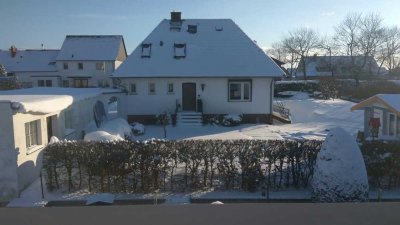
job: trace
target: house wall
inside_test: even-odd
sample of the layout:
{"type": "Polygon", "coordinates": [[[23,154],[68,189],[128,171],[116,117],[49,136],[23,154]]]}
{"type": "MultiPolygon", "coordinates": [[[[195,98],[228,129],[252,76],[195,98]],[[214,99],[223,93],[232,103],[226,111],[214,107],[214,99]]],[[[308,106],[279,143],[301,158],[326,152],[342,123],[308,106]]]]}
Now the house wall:
{"type": "Polygon", "coordinates": [[[37,87],[37,80],[52,80],[53,87],[60,87],[61,85],[60,79],[58,76],[58,72],[54,71],[55,72],[16,72],[14,73],[23,87],[37,87]],[[41,77],[36,77],[38,76],[43,76],[41,77]]]}
{"type": "Polygon", "coordinates": [[[130,83],[136,83],[137,94],[128,93],[130,94],[121,97],[121,105],[124,105],[120,114],[124,116],[135,115],[139,115],[143,116],[159,114],[164,112],[175,113],[176,101],[182,105],[182,83],[191,82],[196,83],[196,90],[203,102],[203,114],[226,114],[230,113],[256,115],[267,115],[271,114],[271,107],[270,103],[271,95],[271,86],[272,78],[252,78],[252,102],[233,102],[228,100],[228,80],[234,80],[229,78],[123,78],[121,83],[130,89],[130,83]],[[152,81],[156,86],[156,94],[152,95],[148,93],[148,86],[152,81]],[[174,94],[167,93],[167,87],[168,83],[174,83],[174,94]],[[204,92],[201,88],[201,84],[205,84],[204,92]]]}
{"type": "MultiPolygon", "coordinates": [[[[387,107],[382,104],[378,103],[374,103],[368,107],[364,108],[364,131],[365,137],[371,137],[369,124],[370,118],[371,118],[377,117],[374,115],[374,110],[379,110],[383,113],[380,115],[381,121],[381,125],[378,138],[384,138],[389,137],[389,119],[388,121],[390,111],[387,107]]],[[[395,136],[392,138],[399,138],[400,140],[400,118],[397,114],[395,124],[395,136]]]]}
{"type": "Polygon", "coordinates": [[[17,197],[18,193],[17,163],[17,149],[15,148],[14,141],[13,130],[12,111],[9,102],[0,102],[0,110],[1,114],[0,119],[0,201],[7,201],[17,197]]]}
{"type": "Polygon", "coordinates": [[[62,76],[64,80],[69,80],[70,87],[74,86],[73,85],[73,77],[87,77],[88,79],[89,87],[96,87],[100,86],[99,84],[104,82],[111,86],[111,81],[110,76],[115,69],[116,64],[115,61],[57,61],[56,65],[59,72],[62,76]],[[96,62],[105,62],[105,70],[96,70],[96,62]],[[63,64],[64,62],[68,63],[68,69],[64,71],[63,64]],[[81,70],[78,69],[78,63],[83,63],[83,69],[81,70]]]}

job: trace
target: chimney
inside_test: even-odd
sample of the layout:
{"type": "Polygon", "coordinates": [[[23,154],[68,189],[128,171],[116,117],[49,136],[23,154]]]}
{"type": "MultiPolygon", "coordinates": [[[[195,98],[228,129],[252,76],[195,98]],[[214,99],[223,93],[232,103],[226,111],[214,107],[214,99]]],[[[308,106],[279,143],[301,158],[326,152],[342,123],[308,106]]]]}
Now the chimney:
{"type": "Polygon", "coordinates": [[[171,12],[171,22],[181,22],[181,12],[171,12]]]}
{"type": "Polygon", "coordinates": [[[12,45],[9,50],[10,50],[11,56],[13,58],[16,56],[17,52],[17,48],[13,45],[12,45]]]}

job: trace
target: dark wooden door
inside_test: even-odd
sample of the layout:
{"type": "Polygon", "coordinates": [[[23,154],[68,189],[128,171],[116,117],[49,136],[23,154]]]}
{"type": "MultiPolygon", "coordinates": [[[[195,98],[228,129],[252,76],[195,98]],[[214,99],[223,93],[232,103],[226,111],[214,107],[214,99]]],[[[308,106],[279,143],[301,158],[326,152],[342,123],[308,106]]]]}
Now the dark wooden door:
{"type": "Polygon", "coordinates": [[[50,142],[50,140],[53,135],[53,123],[51,115],[50,117],[47,117],[46,120],[47,124],[47,128],[48,142],[50,142]]]}
{"type": "Polygon", "coordinates": [[[196,83],[183,83],[182,86],[182,110],[185,111],[196,111],[196,83]]]}

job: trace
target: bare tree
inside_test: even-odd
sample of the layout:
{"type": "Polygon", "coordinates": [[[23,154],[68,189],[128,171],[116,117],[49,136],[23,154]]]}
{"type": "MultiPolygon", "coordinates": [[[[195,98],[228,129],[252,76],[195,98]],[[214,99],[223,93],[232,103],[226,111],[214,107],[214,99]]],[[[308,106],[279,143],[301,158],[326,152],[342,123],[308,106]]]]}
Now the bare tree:
{"type": "Polygon", "coordinates": [[[382,47],[379,51],[377,57],[377,58],[380,62],[380,66],[379,69],[380,71],[383,65],[387,67],[389,71],[389,73],[397,66],[399,62],[400,52],[400,31],[399,27],[395,26],[391,27],[388,27],[384,29],[383,36],[383,42],[382,47]]]}
{"type": "Polygon", "coordinates": [[[305,79],[307,79],[306,68],[306,59],[310,54],[315,52],[319,48],[320,44],[320,40],[319,36],[317,32],[310,28],[300,28],[298,29],[288,33],[290,34],[283,40],[283,46],[291,53],[301,58],[300,62],[303,74],[305,79]]]}
{"type": "Polygon", "coordinates": [[[288,64],[290,69],[288,71],[290,76],[294,76],[293,72],[296,65],[298,64],[299,58],[296,54],[292,52],[284,46],[282,42],[275,42],[277,43],[273,43],[271,48],[266,51],[269,55],[271,55],[286,64],[288,64]]]}
{"type": "Polygon", "coordinates": [[[354,64],[354,56],[358,54],[358,47],[359,49],[358,41],[361,31],[360,26],[361,22],[362,14],[358,13],[349,13],[345,18],[339,25],[335,27],[335,33],[333,38],[335,45],[339,52],[345,52],[347,55],[352,57],[352,61],[354,64]]]}
{"type": "Polygon", "coordinates": [[[360,53],[364,56],[363,61],[361,68],[364,68],[367,64],[369,74],[371,74],[371,70],[372,64],[376,55],[383,43],[384,38],[383,37],[384,32],[384,28],[382,24],[383,19],[379,15],[375,14],[368,14],[362,18],[360,24],[360,28],[361,32],[358,40],[360,47],[360,53]]]}

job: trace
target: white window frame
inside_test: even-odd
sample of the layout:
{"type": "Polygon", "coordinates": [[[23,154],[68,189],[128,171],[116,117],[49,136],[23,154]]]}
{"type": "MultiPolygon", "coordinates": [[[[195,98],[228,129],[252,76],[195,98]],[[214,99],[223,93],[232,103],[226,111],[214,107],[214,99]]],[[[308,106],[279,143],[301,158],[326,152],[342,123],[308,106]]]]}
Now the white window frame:
{"type": "Polygon", "coordinates": [[[40,119],[38,120],[36,120],[25,123],[25,139],[27,151],[28,153],[37,148],[37,147],[42,145],[41,140],[41,124],[40,119]]]}
{"type": "Polygon", "coordinates": [[[389,112],[388,111],[387,124],[387,135],[389,136],[396,137],[397,135],[397,115],[393,113],[389,112]],[[394,130],[393,134],[390,134],[390,120],[391,114],[394,118],[393,125],[393,132],[394,130]]]}
{"type": "Polygon", "coordinates": [[[168,83],[167,86],[167,94],[174,94],[175,90],[174,89],[174,83],[168,83]],[[170,90],[170,84],[172,86],[172,90],[170,90]]]}
{"type": "Polygon", "coordinates": [[[137,94],[137,87],[136,83],[130,83],[129,88],[130,95],[131,94],[137,94]],[[131,87],[135,86],[134,87],[134,88],[131,87]]]}
{"type": "Polygon", "coordinates": [[[96,62],[96,65],[95,66],[97,71],[103,71],[104,73],[105,69],[105,62],[96,62]]]}
{"type": "Polygon", "coordinates": [[[155,95],[156,93],[156,84],[154,82],[150,82],[148,85],[148,94],[151,95],[155,95]],[[151,87],[154,85],[154,88],[151,87]],[[154,91],[151,90],[154,89],[154,91]]]}
{"type": "Polygon", "coordinates": [[[64,62],[63,65],[63,70],[68,70],[69,68],[69,66],[67,62],[64,62]]]}
{"type": "Polygon", "coordinates": [[[251,102],[252,100],[252,84],[251,80],[241,81],[230,80],[229,82],[228,80],[228,101],[231,102],[251,102]],[[240,99],[231,99],[231,85],[233,84],[239,84],[240,86],[240,99]],[[249,94],[248,92],[249,99],[245,99],[244,96],[245,96],[244,89],[245,84],[248,84],[249,86],[249,94]]]}

